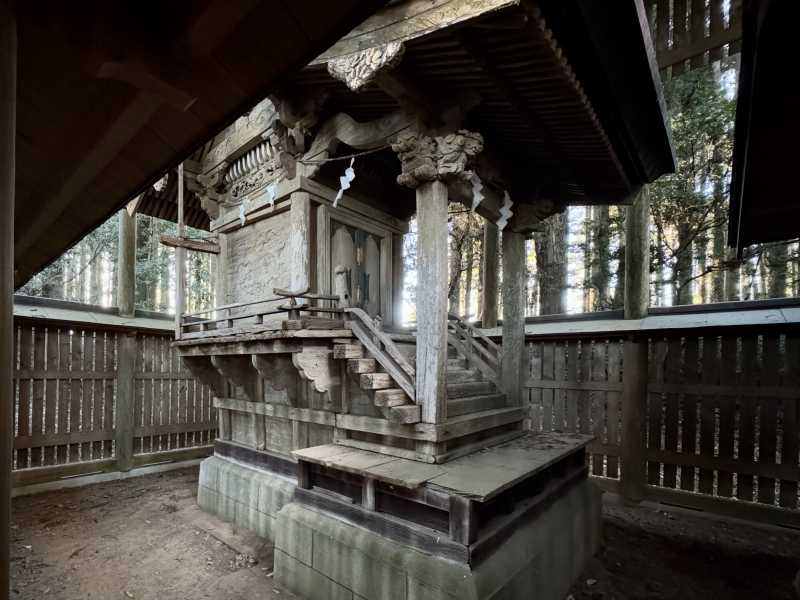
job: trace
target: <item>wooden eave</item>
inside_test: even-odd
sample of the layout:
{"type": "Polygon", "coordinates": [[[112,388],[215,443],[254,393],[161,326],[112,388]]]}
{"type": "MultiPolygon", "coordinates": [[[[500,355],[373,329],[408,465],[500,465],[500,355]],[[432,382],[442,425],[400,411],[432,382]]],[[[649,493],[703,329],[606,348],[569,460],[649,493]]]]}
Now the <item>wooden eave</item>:
{"type": "MultiPolygon", "coordinates": [[[[527,202],[544,196],[568,204],[619,204],[628,202],[636,189],[674,167],[672,149],[664,115],[658,76],[646,23],[640,20],[636,1],[618,3],[628,8],[613,11],[620,14],[619,32],[609,23],[604,33],[589,43],[564,47],[544,16],[543,3],[524,2],[405,40],[403,61],[395,71],[425,93],[431,104],[441,109],[471,95],[478,95],[481,101],[468,113],[465,125],[484,134],[489,151],[503,164],[503,176],[518,201],[527,202]],[[610,82],[617,82],[619,69],[626,69],[626,85],[634,91],[614,90],[610,82]],[[581,74],[594,69],[606,74],[581,77],[573,66],[573,58],[581,67],[581,74]],[[621,45],[613,51],[598,52],[596,46],[621,45]],[[639,53],[638,58],[624,58],[631,52],[639,53]]],[[[400,108],[397,102],[374,83],[356,93],[328,75],[324,63],[311,64],[294,78],[294,85],[308,93],[328,93],[328,112],[346,112],[359,121],[374,120],[400,108]]],[[[564,32],[565,40],[587,35],[588,22],[575,23],[576,31],[564,32]]],[[[565,4],[582,5],[578,0],[571,0],[565,4]]]]}
{"type": "Polygon", "coordinates": [[[800,98],[800,84],[790,73],[788,54],[794,33],[794,25],[800,18],[800,3],[790,0],[765,0],[745,4],[739,85],[736,115],[730,203],[728,244],[736,249],[740,257],[745,247],[752,244],[786,240],[800,236],[800,201],[794,186],[786,184],[786,179],[796,168],[796,155],[790,150],[800,134],[800,116],[797,109],[800,98]]]}
{"type": "Polygon", "coordinates": [[[15,286],[19,286],[135,196],[149,188],[168,169],[175,166],[216,133],[269,94],[280,80],[312,59],[382,5],[384,1],[314,0],[299,3],[259,0],[232,3],[219,0],[123,3],[92,1],[77,3],[18,2],[18,37],[17,170],[15,217],[15,286]]]}

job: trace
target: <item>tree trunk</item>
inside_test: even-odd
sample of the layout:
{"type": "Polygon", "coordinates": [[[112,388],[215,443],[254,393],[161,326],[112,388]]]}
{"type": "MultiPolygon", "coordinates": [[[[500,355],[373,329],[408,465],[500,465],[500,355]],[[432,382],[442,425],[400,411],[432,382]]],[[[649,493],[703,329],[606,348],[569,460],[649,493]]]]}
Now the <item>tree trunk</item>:
{"type": "Polygon", "coordinates": [[[591,310],[604,310],[610,307],[609,294],[610,267],[609,244],[610,233],[609,224],[609,206],[595,206],[594,211],[593,235],[595,248],[592,275],[592,287],[596,293],[594,305],[591,310]]]}
{"type": "Polygon", "coordinates": [[[728,258],[727,265],[725,272],[725,286],[724,297],[725,301],[737,301],[741,299],[740,294],[741,272],[741,262],[736,259],[735,253],[735,249],[727,249],[728,258]]]}
{"type": "Polygon", "coordinates": [[[592,284],[594,248],[594,229],[592,226],[594,207],[588,205],[585,209],[585,214],[583,226],[584,240],[584,255],[583,264],[584,268],[583,295],[583,312],[589,312],[593,311],[595,292],[592,284]]]}
{"type": "Polygon", "coordinates": [[[691,233],[691,226],[687,223],[679,223],[678,228],[678,252],[676,265],[674,271],[673,305],[679,305],[692,304],[692,282],[690,281],[692,276],[692,245],[689,241],[689,237],[691,233]]]}
{"type": "Polygon", "coordinates": [[[769,272],[768,298],[780,298],[786,296],[787,286],[788,247],[785,243],[768,244],[765,250],[765,262],[769,272]]]}
{"type": "Polygon", "coordinates": [[[708,294],[707,276],[705,272],[707,268],[707,260],[708,238],[706,234],[702,233],[695,238],[694,245],[694,253],[697,258],[698,264],[698,271],[701,275],[697,281],[699,289],[700,304],[707,303],[708,294]]]}
{"type": "Polygon", "coordinates": [[[450,257],[449,280],[449,312],[460,316],[461,275],[462,257],[462,244],[455,234],[451,238],[450,257]]]}
{"type": "MultiPolygon", "coordinates": [[[[616,284],[613,301],[612,308],[616,309],[624,307],[624,295],[626,272],[626,239],[624,226],[618,228],[619,249],[618,252],[618,264],[616,276],[616,284]]],[[[627,208],[621,206],[616,208],[619,212],[618,224],[624,224],[627,213],[627,208]]],[[[649,254],[648,256],[648,270],[649,268],[649,254]]]]}
{"type": "Polygon", "coordinates": [[[551,314],[560,314],[564,312],[564,292],[566,285],[566,217],[565,212],[551,216],[544,221],[543,231],[534,235],[536,247],[537,265],[537,271],[539,276],[540,300],[540,313],[544,315],[551,314]]]}

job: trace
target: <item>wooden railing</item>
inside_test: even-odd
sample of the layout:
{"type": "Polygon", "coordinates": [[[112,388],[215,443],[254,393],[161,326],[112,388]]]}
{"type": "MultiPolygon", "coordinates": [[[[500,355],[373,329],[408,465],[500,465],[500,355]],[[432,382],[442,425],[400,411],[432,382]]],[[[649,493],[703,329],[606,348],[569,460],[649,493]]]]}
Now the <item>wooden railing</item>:
{"type": "Polygon", "coordinates": [[[416,400],[415,384],[416,380],[415,369],[398,348],[391,336],[376,325],[374,320],[364,311],[358,308],[345,308],[345,312],[350,319],[347,324],[348,327],[376,361],[397,383],[409,397],[412,401],[416,400]]]}
{"type": "Polygon", "coordinates": [[[39,312],[48,312],[50,318],[16,317],[14,325],[15,334],[13,470],[15,487],[95,473],[129,470],[136,467],[201,457],[209,454],[216,435],[217,421],[210,388],[196,381],[182,366],[176,351],[171,346],[173,328],[170,320],[163,320],[163,329],[157,329],[159,320],[150,318],[121,319],[105,313],[85,312],[79,322],[73,309],[62,311],[69,321],[59,317],[57,309],[39,307],[39,312]]]}
{"type": "Polygon", "coordinates": [[[527,383],[527,426],[534,431],[570,431],[595,434],[596,440],[589,448],[591,473],[605,489],[622,491],[624,461],[646,461],[641,484],[647,499],[800,528],[800,308],[789,302],[783,309],[774,302],[737,303],[736,311],[691,313],[665,311],[641,321],[608,320],[544,319],[526,327],[529,371],[527,383]],[[648,366],[646,396],[625,399],[624,381],[626,345],[638,339],[648,366]],[[628,405],[644,416],[639,426],[645,432],[639,449],[627,456],[622,434],[628,405]]]}
{"type": "Polygon", "coordinates": [[[191,313],[183,314],[180,321],[180,334],[177,339],[190,339],[204,337],[212,331],[222,333],[229,332],[249,326],[256,327],[263,325],[265,317],[276,315],[285,315],[287,321],[299,321],[301,312],[320,313],[341,315],[343,310],[337,307],[339,296],[312,293],[308,289],[294,292],[275,288],[272,292],[277,295],[272,298],[229,304],[191,313]],[[314,305],[298,302],[300,300],[314,301],[314,305]],[[324,305],[330,303],[329,307],[324,305]]]}
{"type": "Polygon", "coordinates": [[[500,371],[502,360],[502,349],[482,331],[474,327],[455,315],[448,314],[448,340],[465,358],[468,368],[477,368],[487,378],[499,384],[500,371]]]}

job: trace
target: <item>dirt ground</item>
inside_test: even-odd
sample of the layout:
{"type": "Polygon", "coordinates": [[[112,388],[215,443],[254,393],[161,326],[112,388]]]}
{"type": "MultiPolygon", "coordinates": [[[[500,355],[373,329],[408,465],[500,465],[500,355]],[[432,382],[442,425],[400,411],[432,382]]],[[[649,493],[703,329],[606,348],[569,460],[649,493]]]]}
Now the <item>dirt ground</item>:
{"type": "MultiPolygon", "coordinates": [[[[200,511],[195,502],[198,469],[194,468],[14,499],[12,559],[12,598],[30,600],[125,599],[156,600],[240,600],[256,598],[270,600],[294,598],[286,592],[273,588],[271,546],[200,511]]],[[[669,514],[649,508],[630,509],[609,504],[605,505],[604,546],[571,591],[574,600],[680,599],[685,600],[794,599],[790,583],[800,565],[800,534],[715,521],[691,515],[669,514]]]]}

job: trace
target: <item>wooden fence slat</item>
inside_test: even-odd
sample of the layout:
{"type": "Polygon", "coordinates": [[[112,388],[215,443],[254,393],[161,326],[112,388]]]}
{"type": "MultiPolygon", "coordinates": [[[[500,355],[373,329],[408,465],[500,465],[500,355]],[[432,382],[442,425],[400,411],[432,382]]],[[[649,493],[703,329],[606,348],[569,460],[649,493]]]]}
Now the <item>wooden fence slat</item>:
{"type": "MultiPolygon", "coordinates": [[[[740,398],[739,407],[739,437],[738,460],[747,464],[755,463],[755,421],[757,409],[754,398],[746,395],[740,398]]],[[[741,372],[739,378],[740,382],[752,384],[760,380],[758,360],[758,341],[757,336],[751,335],[742,336],[741,372]]],[[[754,498],[754,477],[747,475],[737,477],[737,497],[741,500],[752,502],[754,498]]]]}
{"type": "MultiPolygon", "coordinates": [[[[532,411],[531,418],[534,431],[541,431],[543,427],[544,412],[542,392],[535,384],[530,386],[529,397],[532,411]]],[[[529,354],[531,360],[530,364],[529,381],[534,382],[539,382],[542,378],[542,346],[541,342],[533,342],[528,344],[529,354]]]]}
{"type": "MultiPolygon", "coordinates": [[[[597,440],[603,443],[607,443],[606,402],[606,392],[589,392],[592,396],[592,419],[596,424],[595,433],[597,440]]],[[[607,382],[606,357],[606,345],[604,339],[594,340],[592,346],[590,380],[607,382]]],[[[605,454],[592,453],[592,470],[595,475],[604,476],[605,454]]]]}
{"type": "MultiPolygon", "coordinates": [[[[542,342],[542,380],[554,380],[554,351],[555,353],[554,343],[550,341],[542,342]]],[[[554,418],[554,390],[550,389],[545,389],[541,391],[544,416],[543,431],[552,431],[554,418]]]]}
{"type": "MultiPolygon", "coordinates": [[[[105,380],[103,387],[103,400],[104,404],[103,427],[105,429],[115,427],[116,393],[116,378],[113,380],[105,380]]],[[[102,367],[104,371],[112,370],[116,373],[118,370],[118,362],[117,357],[119,337],[117,333],[107,332],[107,345],[104,357],[104,363],[102,367]]],[[[116,455],[115,442],[103,442],[104,458],[111,458],[116,455]]]]}
{"type": "MultiPolygon", "coordinates": [[[[619,446],[621,442],[620,435],[621,408],[620,391],[608,391],[606,395],[608,410],[607,408],[608,445],[613,448],[617,447],[616,454],[607,453],[607,477],[619,478],[619,446]]],[[[612,340],[608,346],[608,384],[621,384],[622,359],[623,355],[622,343],[618,340],[612,340]]]]}
{"type": "MultiPolygon", "coordinates": [[[[793,333],[788,333],[785,340],[785,370],[782,382],[784,386],[795,391],[797,395],[794,399],[783,399],[783,442],[781,454],[781,463],[793,467],[796,473],[800,473],[800,467],[798,455],[800,451],[800,411],[797,406],[800,401],[800,349],[800,335],[793,333]]],[[[780,480],[780,504],[782,508],[798,509],[798,475],[794,479],[788,478],[780,480]]]]}
{"type": "MultiPolygon", "coordinates": [[[[86,379],[82,379],[82,399],[81,430],[85,432],[92,431],[94,403],[94,388],[93,381],[86,379]]],[[[84,331],[83,342],[84,349],[82,369],[87,370],[94,370],[95,338],[95,331],[88,330],[84,331]]],[[[88,442],[81,445],[81,452],[82,460],[92,460],[92,458],[101,458],[92,456],[92,443],[88,442]]]]}
{"type": "MultiPolygon", "coordinates": [[[[687,44],[686,28],[687,10],[687,0],[673,0],[673,16],[672,20],[673,26],[673,49],[680,48],[687,44]]],[[[685,70],[685,66],[683,62],[678,62],[672,66],[672,77],[680,76],[685,70]]]]}
{"type": "MultiPolygon", "coordinates": [[[[46,379],[44,383],[45,393],[45,408],[44,431],[45,435],[54,435],[57,430],[58,390],[58,379],[46,379]]],[[[58,328],[48,327],[46,334],[45,370],[58,370],[59,349],[58,328]]],[[[44,466],[57,465],[57,449],[55,445],[50,445],[44,449],[44,466]]]]}
{"type": "MultiPolygon", "coordinates": [[[[81,423],[80,419],[82,399],[82,387],[80,379],[72,379],[70,382],[70,398],[68,423],[68,432],[75,433],[80,431],[81,423]]],[[[70,339],[70,370],[83,370],[82,359],[83,354],[82,347],[82,331],[76,328],[71,332],[70,339]]],[[[81,459],[80,452],[80,446],[77,444],[70,444],[68,453],[69,457],[69,462],[76,462],[81,459]]]]}
{"type": "MultiPolygon", "coordinates": [[[[44,413],[45,409],[44,400],[45,389],[44,388],[45,382],[41,379],[34,379],[32,387],[32,396],[31,433],[35,435],[41,435],[44,429],[44,413]]],[[[33,369],[43,369],[45,364],[46,334],[42,325],[37,324],[34,328],[33,347],[34,354],[33,363],[33,369]]],[[[44,447],[31,448],[30,455],[31,467],[42,466],[44,447]]]]}
{"type": "MultiPolygon", "coordinates": [[[[555,390],[553,402],[554,406],[554,430],[559,431],[566,431],[566,392],[563,390],[555,390]]],[[[566,369],[566,348],[563,341],[553,342],[554,348],[554,374],[553,379],[557,381],[564,381],[566,369]]]]}
{"type": "MultiPolygon", "coordinates": [[[[569,389],[565,391],[567,431],[574,432],[579,431],[579,407],[580,401],[579,394],[573,390],[569,389]]],[[[564,379],[567,382],[576,382],[578,375],[578,366],[579,356],[578,343],[575,339],[567,341],[566,358],[566,373],[564,379]]]]}
{"type": "MultiPolygon", "coordinates": [[[[699,355],[699,339],[695,337],[685,339],[683,354],[682,379],[686,392],[683,397],[682,406],[682,429],[681,448],[683,454],[695,455],[698,448],[697,441],[698,403],[698,398],[694,391],[700,383],[701,377],[698,367],[699,355]]],[[[695,488],[696,471],[694,467],[681,465],[681,490],[693,492],[695,488]]]]}
{"type": "MultiPolygon", "coordinates": [[[[719,422],[718,455],[721,459],[731,459],[734,454],[734,440],[736,396],[718,395],[719,422]]],[[[721,383],[728,384],[735,382],[736,376],[738,350],[736,337],[730,336],[723,336],[721,344],[721,383]]],[[[729,498],[733,496],[733,480],[732,473],[725,471],[717,471],[717,495],[722,497],[729,498]]]]}
{"type": "MultiPolygon", "coordinates": [[[[677,452],[679,435],[681,412],[681,398],[679,394],[666,394],[663,399],[665,407],[664,412],[664,450],[677,452]]],[[[671,338],[666,344],[665,361],[662,368],[663,381],[670,382],[677,382],[681,380],[683,361],[682,351],[683,347],[682,340],[678,338],[671,338]]],[[[669,488],[675,488],[677,484],[677,465],[664,463],[663,468],[663,486],[669,488]]]]}
{"type": "MultiPolygon", "coordinates": [[[[663,397],[659,394],[648,394],[646,411],[647,415],[647,448],[661,449],[662,430],[663,420],[663,397]]],[[[650,340],[649,357],[649,374],[648,381],[664,381],[664,366],[667,354],[667,342],[664,338],[654,339],[650,340]]],[[[660,463],[656,461],[647,461],[647,481],[649,485],[656,486],[660,485],[661,467],[660,463]]]]}
{"type": "MultiPolygon", "coordinates": [[[[705,4],[705,0],[692,0],[691,5],[691,44],[701,44],[705,36],[706,9],[705,4]]],[[[690,65],[692,69],[701,67],[704,63],[704,58],[702,52],[692,57],[690,65]]]]}
{"type": "MultiPolygon", "coordinates": [[[[776,461],[778,426],[777,420],[778,416],[778,402],[773,398],[761,398],[759,414],[759,462],[767,462],[772,463],[776,461]]],[[[764,335],[763,340],[761,382],[765,385],[776,385],[779,381],[779,373],[781,360],[780,353],[780,338],[776,335],[764,335]]],[[[771,505],[775,503],[775,479],[768,477],[758,477],[758,501],[771,505]]]]}
{"type": "MultiPolygon", "coordinates": [[[[717,400],[715,394],[706,394],[701,397],[700,408],[700,454],[714,456],[715,444],[716,419],[715,408],[717,400]]],[[[720,374],[718,354],[718,339],[714,336],[704,336],[702,340],[702,382],[709,384],[720,384],[720,374]]],[[[699,473],[699,483],[698,492],[712,495],[714,487],[714,470],[700,468],[699,473]]]]}
{"type": "MultiPolygon", "coordinates": [[[[31,391],[32,383],[30,379],[20,380],[18,386],[17,423],[17,436],[26,436],[30,434],[30,422],[29,415],[31,400],[31,391]]],[[[20,369],[32,369],[32,340],[33,332],[31,327],[26,324],[18,328],[18,352],[20,369]]],[[[16,456],[18,468],[28,468],[30,453],[28,449],[19,449],[16,456]]]]}

